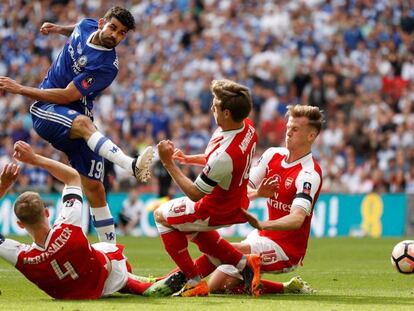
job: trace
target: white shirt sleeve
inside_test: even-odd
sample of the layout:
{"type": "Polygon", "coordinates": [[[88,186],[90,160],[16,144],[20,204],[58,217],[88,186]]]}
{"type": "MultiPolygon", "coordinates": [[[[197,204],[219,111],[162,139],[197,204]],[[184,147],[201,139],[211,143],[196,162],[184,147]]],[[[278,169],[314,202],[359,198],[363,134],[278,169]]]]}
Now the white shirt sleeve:
{"type": "Polygon", "coordinates": [[[54,225],[66,224],[70,224],[81,227],[81,220],[83,200],[82,195],[82,191],[80,187],[72,186],[65,186],[65,187],[62,193],[62,201],[63,205],[59,216],[55,221],[54,225]]]}
{"type": "Polygon", "coordinates": [[[11,239],[4,239],[0,234],[0,257],[1,257],[14,266],[15,266],[17,262],[18,256],[20,252],[30,247],[27,245],[11,239]]]}
{"type": "Polygon", "coordinates": [[[320,185],[321,181],[319,174],[315,171],[307,172],[309,171],[302,170],[296,179],[296,187],[297,191],[294,199],[292,203],[292,208],[302,208],[308,216],[311,214],[312,208],[315,196],[320,185]]]}
{"type": "Polygon", "coordinates": [[[220,153],[211,155],[201,174],[197,178],[194,183],[197,188],[201,191],[207,194],[211,193],[216,185],[220,183],[224,189],[230,183],[226,181],[231,181],[231,176],[233,169],[233,163],[231,157],[225,152],[220,153]]]}
{"type": "Polygon", "coordinates": [[[274,155],[277,151],[278,148],[270,148],[265,151],[261,157],[255,164],[252,168],[250,172],[249,179],[249,184],[252,188],[257,189],[260,185],[262,181],[265,177],[267,173],[268,169],[268,164],[274,155]]]}

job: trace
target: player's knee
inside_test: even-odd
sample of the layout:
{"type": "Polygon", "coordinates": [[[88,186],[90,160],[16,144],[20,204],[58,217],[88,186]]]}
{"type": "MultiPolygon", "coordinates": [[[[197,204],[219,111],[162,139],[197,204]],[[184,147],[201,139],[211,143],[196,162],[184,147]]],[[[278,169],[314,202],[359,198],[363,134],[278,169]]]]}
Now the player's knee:
{"type": "Polygon", "coordinates": [[[156,209],[153,214],[154,214],[154,219],[156,222],[165,226],[168,225],[168,224],[165,219],[162,213],[161,209],[156,209]]]}
{"type": "Polygon", "coordinates": [[[86,116],[82,115],[78,115],[74,120],[72,124],[71,132],[73,135],[83,137],[81,138],[90,137],[96,130],[90,118],[86,116]]]}

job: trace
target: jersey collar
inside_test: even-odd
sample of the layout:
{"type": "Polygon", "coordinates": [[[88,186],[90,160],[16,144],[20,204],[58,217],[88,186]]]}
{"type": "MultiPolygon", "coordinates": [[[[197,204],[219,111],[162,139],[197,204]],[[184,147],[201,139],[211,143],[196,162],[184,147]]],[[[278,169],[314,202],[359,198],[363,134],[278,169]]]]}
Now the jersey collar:
{"type": "Polygon", "coordinates": [[[294,166],[300,163],[303,163],[312,158],[312,153],[310,152],[304,156],[293,162],[289,163],[286,162],[286,158],[288,157],[288,153],[286,154],[281,163],[281,166],[284,168],[289,168],[294,166]]]}
{"type": "Polygon", "coordinates": [[[107,51],[111,51],[114,49],[109,49],[102,46],[96,45],[91,42],[92,38],[97,31],[96,31],[92,33],[91,33],[86,42],[86,44],[90,47],[98,50],[107,51]]]}
{"type": "Polygon", "coordinates": [[[34,242],[32,244],[32,248],[34,248],[40,251],[45,251],[48,247],[53,231],[54,230],[50,229],[46,238],[45,241],[44,246],[45,244],[44,248],[34,242]]]}

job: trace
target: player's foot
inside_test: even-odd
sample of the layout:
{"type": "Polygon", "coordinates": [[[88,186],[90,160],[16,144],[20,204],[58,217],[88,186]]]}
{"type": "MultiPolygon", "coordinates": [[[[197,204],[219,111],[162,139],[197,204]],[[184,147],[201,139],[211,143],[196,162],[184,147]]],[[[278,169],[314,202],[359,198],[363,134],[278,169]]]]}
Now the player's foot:
{"type": "Polygon", "coordinates": [[[297,276],[291,279],[287,282],[284,283],[284,287],[285,293],[309,294],[313,294],[317,291],[311,287],[308,283],[301,279],[301,277],[297,276]]]}
{"type": "Polygon", "coordinates": [[[255,254],[247,255],[247,260],[246,267],[243,269],[242,274],[244,279],[245,285],[245,291],[250,294],[256,297],[260,296],[261,292],[260,273],[261,263],[261,259],[260,255],[255,254]]]}
{"type": "Polygon", "coordinates": [[[174,293],[180,291],[186,283],[186,278],[184,274],[180,271],[178,271],[165,278],[161,280],[156,282],[145,291],[142,295],[149,297],[163,297],[170,296],[174,293]]]}
{"type": "Polygon", "coordinates": [[[136,179],[141,182],[146,182],[149,180],[150,176],[150,167],[152,162],[153,156],[153,150],[152,146],[147,146],[142,153],[138,157],[134,159],[132,163],[132,167],[133,173],[136,179]]]}
{"type": "Polygon", "coordinates": [[[181,290],[172,295],[175,297],[179,296],[182,297],[187,297],[204,296],[208,296],[209,291],[207,282],[205,280],[201,280],[197,285],[189,285],[187,282],[181,289],[181,290]]]}

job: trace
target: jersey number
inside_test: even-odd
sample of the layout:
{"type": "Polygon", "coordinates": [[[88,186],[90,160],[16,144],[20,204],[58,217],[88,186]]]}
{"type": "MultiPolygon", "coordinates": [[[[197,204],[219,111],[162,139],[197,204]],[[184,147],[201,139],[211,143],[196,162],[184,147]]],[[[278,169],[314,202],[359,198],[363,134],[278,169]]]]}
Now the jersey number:
{"type": "Polygon", "coordinates": [[[66,270],[64,273],[56,260],[54,260],[50,262],[52,267],[59,279],[60,280],[64,279],[66,276],[70,275],[73,280],[75,280],[79,278],[79,276],[72,265],[69,261],[65,262],[64,265],[63,265],[66,270]]]}
{"type": "Polygon", "coordinates": [[[251,149],[250,154],[247,155],[247,159],[246,164],[242,177],[240,181],[239,186],[241,186],[244,180],[249,178],[249,173],[256,147],[256,143],[254,143],[251,149]]]}
{"type": "Polygon", "coordinates": [[[89,173],[88,174],[89,177],[95,177],[96,179],[100,179],[103,171],[103,163],[100,161],[91,160],[91,168],[89,173]]]}

